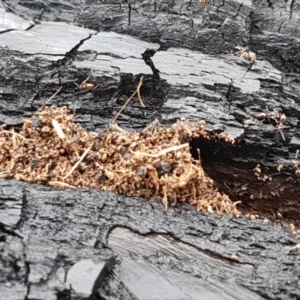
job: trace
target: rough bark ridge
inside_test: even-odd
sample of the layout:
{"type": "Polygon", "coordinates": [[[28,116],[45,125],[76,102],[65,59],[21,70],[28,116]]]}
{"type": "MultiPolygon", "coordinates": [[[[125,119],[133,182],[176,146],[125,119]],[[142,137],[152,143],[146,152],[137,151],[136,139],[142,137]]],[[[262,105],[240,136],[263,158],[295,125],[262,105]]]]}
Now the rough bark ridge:
{"type": "MultiPolygon", "coordinates": [[[[142,129],[157,117],[166,126],[182,116],[192,122],[205,118],[209,132],[227,131],[236,138],[236,145],[230,146],[211,141],[195,140],[191,142],[192,150],[200,147],[203,164],[218,186],[235,200],[243,200],[243,208],[295,220],[299,219],[299,182],[295,174],[298,164],[296,154],[299,147],[299,27],[299,4],[295,1],[252,1],[208,0],[206,6],[200,6],[198,1],[62,1],[30,1],[2,0],[0,4],[0,98],[0,122],[18,128],[61,84],[64,88],[52,103],[59,106],[66,105],[71,109],[76,108],[76,120],[89,130],[103,132],[116,113],[135,89],[141,75],[145,76],[142,93],[146,108],[142,109],[134,101],[119,119],[119,125],[126,129],[142,129]],[[273,119],[263,123],[256,118],[257,114],[271,112],[279,107],[288,118],[281,133],[273,119]],[[258,54],[255,64],[229,53],[236,46],[246,47],[258,54]],[[93,84],[100,84],[99,88],[91,92],[80,91],[73,82],[80,84],[89,74],[93,84]],[[256,177],[253,170],[260,163],[261,174],[256,177]],[[263,180],[264,176],[272,176],[273,181],[263,180]],[[285,165],[282,171],[276,170],[279,164],[285,165]],[[252,119],[252,124],[244,124],[247,119],[252,119]]],[[[297,251],[291,251],[286,247],[296,245],[298,239],[278,225],[261,220],[251,221],[245,219],[196,213],[193,208],[185,205],[164,211],[160,203],[150,203],[141,199],[131,199],[98,191],[54,191],[49,188],[7,180],[0,180],[0,299],[92,299],[199,299],[199,295],[211,299],[298,299],[300,295],[298,279],[300,270],[297,251]]]]}

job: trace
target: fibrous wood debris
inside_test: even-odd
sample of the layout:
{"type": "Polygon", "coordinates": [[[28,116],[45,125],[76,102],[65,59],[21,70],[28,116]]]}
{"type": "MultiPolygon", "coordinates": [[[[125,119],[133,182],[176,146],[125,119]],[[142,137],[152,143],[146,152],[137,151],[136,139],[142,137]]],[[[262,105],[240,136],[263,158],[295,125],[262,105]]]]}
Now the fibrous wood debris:
{"type": "MultiPolygon", "coordinates": [[[[166,209],[169,204],[174,205],[178,202],[187,202],[196,206],[199,211],[206,210],[219,213],[232,213],[239,216],[239,211],[227,196],[219,193],[214,186],[213,180],[206,176],[202,168],[200,159],[194,159],[190,153],[189,140],[199,137],[210,139],[204,128],[206,123],[202,120],[194,127],[184,120],[179,120],[168,129],[159,124],[140,132],[129,132],[122,129],[116,124],[111,125],[101,137],[95,133],[86,131],[80,124],[74,123],[74,115],[69,113],[67,107],[44,107],[32,120],[24,120],[23,129],[18,133],[12,129],[8,131],[2,126],[0,130],[0,178],[12,178],[28,182],[45,184],[57,187],[66,187],[75,188],[88,187],[117,192],[129,196],[143,197],[162,201],[166,209]]],[[[230,136],[223,133],[217,137],[228,142],[235,142],[230,136]]]]}

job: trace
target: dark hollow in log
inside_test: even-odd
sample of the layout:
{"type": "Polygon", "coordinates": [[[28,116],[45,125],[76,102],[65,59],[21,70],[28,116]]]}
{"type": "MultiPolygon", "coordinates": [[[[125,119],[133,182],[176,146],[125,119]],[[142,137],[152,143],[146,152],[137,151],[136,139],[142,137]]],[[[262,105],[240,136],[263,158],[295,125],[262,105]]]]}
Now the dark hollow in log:
{"type": "Polygon", "coordinates": [[[197,148],[201,150],[201,162],[207,174],[214,179],[216,185],[220,191],[228,194],[233,201],[242,201],[238,207],[245,213],[251,213],[266,216],[272,220],[279,220],[299,226],[300,209],[300,205],[298,196],[300,191],[299,179],[295,175],[295,170],[291,162],[282,170],[278,170],[277,167],[265,165],[263,158],[259,159],[265,151],[262,145],[255,145],[251,146],[244,142],[239,142],[232,145],[219,141],[212,136],[211,140],[199,139],[192,140],[190,144],[193,156],[196,160],[198,156],[197,148]],[[255,169],[259,163],[261,174],[256,174],[255,169]]]}

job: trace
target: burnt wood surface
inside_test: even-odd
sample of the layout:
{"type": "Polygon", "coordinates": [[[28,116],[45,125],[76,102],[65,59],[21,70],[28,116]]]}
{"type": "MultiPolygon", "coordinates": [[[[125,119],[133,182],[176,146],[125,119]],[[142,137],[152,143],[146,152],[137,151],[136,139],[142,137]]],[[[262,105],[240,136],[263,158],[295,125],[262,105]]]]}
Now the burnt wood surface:
{"type": "Polygon", "coordinates": [[[290,249],[300,240],[281,224],[299,221],[299,179],[294,175],[298,165],[297,152],[299,148],[299,34],[300,3],[293,0],[281,1],[249,0],[245,1],[209,0],[201,7],[198,0],[134,1],[51,1],[33,1],[1,0],[0,5],[0,122],[11,127],[21,128],[23,118],[29,117],[62,85],[62,91],[51,103],[58,106],[66,105],[71,109],[76,108],[76,121],[82,124],[86,129],[102,133],[137,86],[141,75],[145,75],[141,92],[146,108],[141,108],[135,100],[124,111],[118,120],[120,127],[129,130],[141,130],[157,118],[166,126],[183,117],[192,123],[204,118],[212,140],[191,140],[191,151],[197,157],[197,147],[201,152],[202,165],[221,191],[226,193],[235,201],[243,201],[239,207],[244,211],[260,214],[277,221],[272,223],[266,218],[251,221],[244,217],[221,216],[195,212],[195,208],[184,204],[164,211],[162,204],[94,190],[60,190],[8,180],[0,180],[0,299],[283,299],[299,299],[299,253],[290,249]],[[263,122],[257,119],[257,114],[271,112],[278,108],[288,117],[281,133],[273,119],[263,122]],[[236,46],[246,47],[258,55],[254,64],[231,53],[236,46]],[[234,145],[225,144],[213,139],[213,132],[229,132],[237,140],[234,145]],[[81,84],[90,75],[90,83],[101,86],[93,91],[81,91],[74,83],[81,84]],[[262,173],[257,177],[253,171],[259,163],[262,173]],[[285,165],[282,171],[277,170],[279,164],[285,165]],[[263,180],[264,176],[270,176],[272,180],[263,180]],[[252,124],[244,124],[251,118],[252,124]]]}

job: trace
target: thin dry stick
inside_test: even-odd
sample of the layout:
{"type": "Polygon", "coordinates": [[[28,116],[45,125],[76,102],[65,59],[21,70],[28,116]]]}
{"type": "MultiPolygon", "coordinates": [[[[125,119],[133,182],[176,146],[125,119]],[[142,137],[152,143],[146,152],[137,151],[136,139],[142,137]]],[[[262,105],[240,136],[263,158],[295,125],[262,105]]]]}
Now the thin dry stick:
{"type": "MultiPolygon", "coordinates": [[[[126,102],[119,111],[113,120],[112,124],[113,123],[115,123],[115,122],[119,116],[128,104],[137,93],[139,96],[141,85],[142,87],[142,82],[144,77],[143,75],[140,79],[140,81],[137,88],[134,93],[130,96],[126,102]]],[[[146,107],[145,106],[139,97],[140,102],[142,107],[146,107]]]]}
{"type": "Polygon", "coordinates": [[[33,119],[37,113],[43,109],[47,104],[48,103],[61,91],[62,87],[62,86],[46,101],[35,113],[34,113],[30,119],[33,119]]]}
{"type": "Polygon", "coordinates": [[[74,189],[76,189],[76,187],[63,182],[57,181],[49,181],[48,184],[55,187],[59,186],[62,187],[68,187],[74,189]]]}
{"type": "Polygon", "coordinates": [[[180,145],[174,146],[161,150],[156,154],[151,154],[146,152],[138,151],[132,151],[130,148],[129,150],[131,154],[138,156],[144,156],[148,157],[155,158],[165,155],[170,152],[179,150],[181,149],[189,146],[189,143],[185,143],[180,145]]]}
{"type": "Polygon", "coordinates": [[[140,89],[142,85],[142,82],[144,77],[143,75],[140,79],[140,80],[139,84],[137,88],[137,92],[138,98],[142,107],[146,107],[145,106],[141,98],[140,91],[140,89]]]}
{"type": "MultiPolygon", "coordinates": [[[[101,147],[102,147],[105,141],[107,136],[110,131],[112,126],[116,121],[119,116],[128,104],[137,93],[140,93],[140,88],[141,88],[144,76],[143,75],[140,79],[139,83],[136,90],[135,91],[128,99],[126,102],[119,111],[113,120],[111,125],[105,133],[102,138],[102,140],[100,146],[101,147]]],[[[145,106],[139,97],[140,102],[143,107],[145,107],[145,106]]]]}
{"type": "Polygon", "coordinates": [[[90,150],[94,143],[93,141],[90,146],[86,149],[82,155],[79,160],[71,169],[63,179],[64,180],[68,177],[69,177],[82,161],[90,150]]]}

